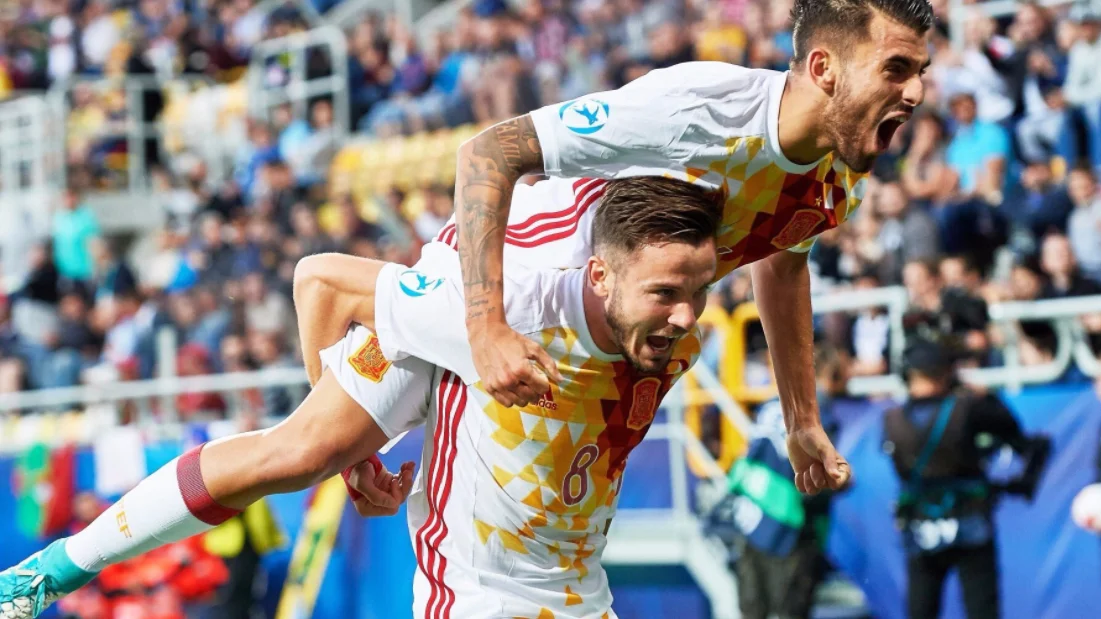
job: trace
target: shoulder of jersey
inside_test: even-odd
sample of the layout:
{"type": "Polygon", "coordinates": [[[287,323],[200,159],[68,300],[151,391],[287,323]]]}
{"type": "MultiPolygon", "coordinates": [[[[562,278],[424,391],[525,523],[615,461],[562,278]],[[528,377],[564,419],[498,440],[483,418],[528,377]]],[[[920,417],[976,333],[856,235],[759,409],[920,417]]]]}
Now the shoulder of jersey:
{"type": "Polygon", "coordinates": [[[748,94],[744,91],[758,88],[765,88],[771,78],[777,76],[779,72],[768,69],[750,68],[732,64],[714,61],[694,61],[679,64],[666,68],[652,71],[643,78],[655,84],[660,84],[667,88],[683,87],[689,89],[707,88],[708,86],[723,87],[729,95],[748,94]]]}

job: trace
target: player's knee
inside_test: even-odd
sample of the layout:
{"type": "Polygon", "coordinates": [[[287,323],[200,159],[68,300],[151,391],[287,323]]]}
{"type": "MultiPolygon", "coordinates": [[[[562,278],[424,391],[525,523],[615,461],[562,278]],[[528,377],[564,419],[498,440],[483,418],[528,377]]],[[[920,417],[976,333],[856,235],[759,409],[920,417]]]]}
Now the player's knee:
{"type": "Polygon", "coordinates": [[[303,298],[303,294],[315,293],[325,286],[323,276],[324,254],[305,256],[296,264],[293,276],[293,295],[296,300],[303,298]]]}

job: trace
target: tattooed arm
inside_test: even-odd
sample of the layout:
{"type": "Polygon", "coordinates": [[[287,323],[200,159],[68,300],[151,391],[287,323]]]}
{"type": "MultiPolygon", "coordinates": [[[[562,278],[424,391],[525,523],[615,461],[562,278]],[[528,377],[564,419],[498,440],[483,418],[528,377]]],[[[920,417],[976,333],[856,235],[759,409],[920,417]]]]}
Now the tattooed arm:
{"type": "Polygon", "coordinates": [[[543,171],[543,154],[531,118],[525,115],[495,125],[463,144],[459,150],[456,184],[456,220],[459,240],[458,247],[465,293],[467,327],[475,366],[484,388],[502,404],[523,406],[538,399],[550,387],[546,377],[559,378],[556,366],[541,347],[511,330],[505,320],[503,285],[503,256],[506,230],[513,189],[521,175],[543,171]],[[542,367],[542,373],[536,369],[532,362],[542,367]]]}

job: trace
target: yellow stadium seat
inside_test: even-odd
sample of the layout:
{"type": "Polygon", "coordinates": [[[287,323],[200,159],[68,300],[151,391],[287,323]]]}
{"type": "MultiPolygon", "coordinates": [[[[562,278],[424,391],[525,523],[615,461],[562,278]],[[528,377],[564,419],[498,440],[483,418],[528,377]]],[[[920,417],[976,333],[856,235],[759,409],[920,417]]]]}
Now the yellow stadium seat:
{"type": "Polygon", "coordinates": [[[386,157],[384,151],[384,145],[379,142],[372,142],[361,147],[360,165],[364,167],[377,167],[385,161],[386,157]]]}
{"type": "Polygon", "coordinates": [[[424,192],[418,190],[413,192],[408,195],[401,206],[403,216],[409,221],[413,221],[423,213],[427,205],[427,200],[424,192]]]}

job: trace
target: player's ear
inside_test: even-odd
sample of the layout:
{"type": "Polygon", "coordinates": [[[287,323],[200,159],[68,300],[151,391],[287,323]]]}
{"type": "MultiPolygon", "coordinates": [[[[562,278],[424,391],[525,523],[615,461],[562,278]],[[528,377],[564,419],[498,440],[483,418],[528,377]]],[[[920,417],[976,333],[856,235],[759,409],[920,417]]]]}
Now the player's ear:
{"type": "Polygon", "coordinates": [[[609,265],[603,258],[596,256],[589,257],[586,267],[587,275],[589,282],[597,296],[603,299],[610,296],[610,290],[612,273],[609,265]]]}
{"type": "Polygon", "coordinates": [[[837,58],[827,50],[817,46],[809,52],[805,61],[807,73],[811,80],[828,95],[832,96],[836,87],[840,66],[837,58]]]}

